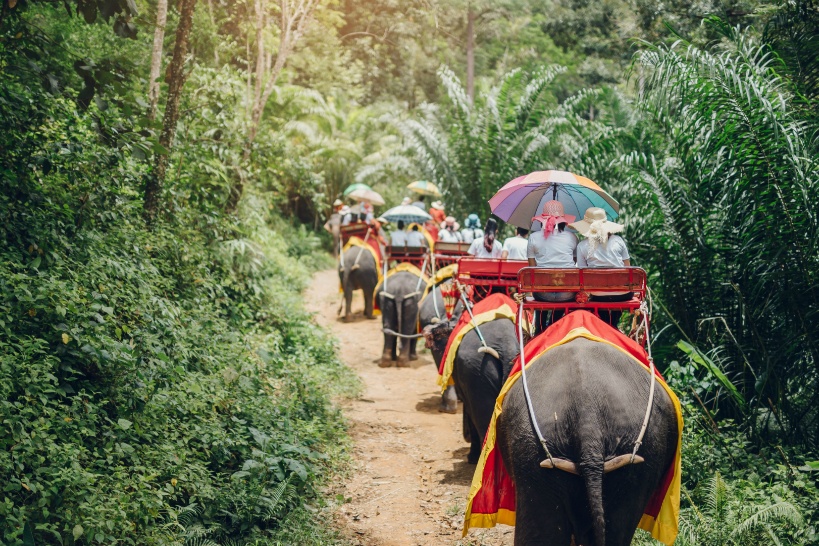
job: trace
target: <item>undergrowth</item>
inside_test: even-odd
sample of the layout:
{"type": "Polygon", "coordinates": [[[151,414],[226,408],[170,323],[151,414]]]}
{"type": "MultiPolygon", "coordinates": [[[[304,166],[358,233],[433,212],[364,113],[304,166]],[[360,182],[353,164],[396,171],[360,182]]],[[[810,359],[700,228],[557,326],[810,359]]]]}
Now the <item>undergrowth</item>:
{"type": "Polygon", "coordinates": [[[264,195],[247,198],[240,231],[226,219],[210,221],[184,216],[162,221],[148,231],[142,221],[137,192],[140,165],[93,144],[89,123],[68,119],[62,127],[51,126],[66,143],[52,152],[40,145],[54,142],[48,135],[30,135],[34,149],[48,157],[49,170],[33,167],[23,176],[8,169],[18,161],[3,161],[0,198],[0,419],[0,543],[7,545],[131,544],[135,545],[268,544],[331,542],[336,539],[319,524],[320,486],[346,448],[345,431],[341,415],[329,399],[357,393],[357,381],[337,358],[332,340],[314,324],[299,302],[313,269],[323,264],[318,238],[265,214],[264,195]]]}

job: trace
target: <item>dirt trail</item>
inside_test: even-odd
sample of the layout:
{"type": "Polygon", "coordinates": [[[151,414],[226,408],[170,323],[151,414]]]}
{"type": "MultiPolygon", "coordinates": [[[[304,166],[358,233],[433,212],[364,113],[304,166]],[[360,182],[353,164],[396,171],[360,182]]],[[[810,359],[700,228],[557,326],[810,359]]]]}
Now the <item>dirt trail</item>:
{"type": "Polygon", "coordinates": [[[306,306],[316,314],[317,323],[330,329],[339,340],[341,357],[361,378],[364,384],[364,392],[361,398],[343,403],[344,412],[351,425],[355,471],[350,480],[335,492],[349,499],[339,510],[337,523],[354,542],[363,545],[392,545],[401,546],[459,544],[512,545],[513,528],[501,525],[494,529],[471,531],[468,539],[461,539],[463,511],[475,466],[466,462],[468,446],[462,437],[460,407],[457,415],[439,413],[440,388],[436,384],[436,370],[430,354],[419,341],[419,359],[408,368],[378,368],[383,343],[380,321],[363,318],[363,298],[358,291],[354,300],[354,320],[346,324],[336,317],[339,301],[337,271],[331,270],[317,273],[306,296],[306,306]]]}

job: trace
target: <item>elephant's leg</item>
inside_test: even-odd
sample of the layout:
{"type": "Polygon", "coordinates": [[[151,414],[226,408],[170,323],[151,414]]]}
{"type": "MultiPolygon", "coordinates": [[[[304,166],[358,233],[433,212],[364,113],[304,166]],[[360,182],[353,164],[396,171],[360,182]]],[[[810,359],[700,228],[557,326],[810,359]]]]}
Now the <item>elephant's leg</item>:
{"type": "MultiPolygon", "coordinates": [[[[441,397],[441,404],[439,410],[441,412],[453,414],[457,413],[457,395],[453,385],[448,385],[441,397]]],[[[465,441],[469,441],[466,437],[465,441]]]]}
{"type": "Polygon", "coordinates": [[[374,302],[373,289],[369,289],[369,291],[366,287],[362,290],[364,291],[365,311],[365,315],[367,319],[374,319],[375,317],[373,313],[374,307],[374,302]]]}
{"type": "Polygon", "coordinates": [[[379,363],[379,367],[388,367],[392,366],[392,361],[394,360],[395,348],[396,340],[397,340],[396,336],[385,334],[384,335],[384,345],[381,359],[379,363]]]}
{"type": "Polygon", "coordinates": [[[417,351],[417,339],[413,338],[413,339],[409,340],[409,360],[414,361],[418,360],[417,351]]]}
{"type": "Polygon", "coordinates": [[[351,316],[351,309],[353,294],[352,281],[348,278],[344,286],[344,293],[345,307],[344,322],[349,321],[351,316]]]}
{"type": "Polygon", "coordinates": [[[483,437],[478,430],[471,415],[467,411],[465,406],[464,410],[465,420],[469,426],[469,435],[470,449],[467,458],[467,462],[470,464],[477,464],[480,458],[481,452],[482,451],[483,437]]]}
{"type": "Polygon", "coordinates": [[[397,367],[408,367],[410,358],[409,357],[410,343],[406,340],[402,340],[399,354],[397,356],[397,367]]]}

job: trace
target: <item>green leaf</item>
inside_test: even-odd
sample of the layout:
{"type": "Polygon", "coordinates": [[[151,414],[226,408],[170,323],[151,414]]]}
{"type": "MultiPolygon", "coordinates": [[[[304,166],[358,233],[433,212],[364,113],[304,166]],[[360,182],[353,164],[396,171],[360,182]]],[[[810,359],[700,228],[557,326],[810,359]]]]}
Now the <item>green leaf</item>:
{"type": "Polygon", "coordinates": [[[75,541],[76,541],[83,535],[84,531],[84,529],[82,525],[78,524],[76,525],[75,525],[72,532],[73,532],[73,536],[75,541]]]}
{"type": "Polygon", "coordinates": [[[726,390],[731,396],[741,407],[745,407],[745,399],[733,384],[721,370],[716,363],[698,349],[685,341],[681,340],[677,345],[690,359],[693,363],[708,370],[726,390]]]}
{"type": "Polygon", "coordinates": [[[133,423],[130,421],[126,419],[120,418],[117,422],[120,427],[124,430],[128,430],[132,425],[133,423]]]}

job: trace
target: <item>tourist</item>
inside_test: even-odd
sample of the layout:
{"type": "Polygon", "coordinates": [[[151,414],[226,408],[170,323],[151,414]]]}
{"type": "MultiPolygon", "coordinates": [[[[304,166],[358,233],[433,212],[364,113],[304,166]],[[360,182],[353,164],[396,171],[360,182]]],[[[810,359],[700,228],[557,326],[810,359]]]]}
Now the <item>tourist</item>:
{"type": "MultiPolygon", "coordinates": [[[[594,207],[586,210],[582,220],[569,225],[585,237],[577,246],[577,267],[606,268],[619,268],[631,266],[630,256],[625,241],[615,233],[623,232],[624,225],[609,221],[604,209],[594,207]]],[[[591,292],[590,297],[591,301],[614,302],[619,302],[631,300],[634,294],[630,292],[616,294],[608,293],[597,293],[591,292]]],[[[600,318],[614,327],[618,326],[622,311],[618,310],[599,310],[600,318]]]]}
{"type": "Polygon", "coordinates": [[[478,258],[483,258],[500,259],[502,252],[502,245],[496,238],[498,227],[497,221],[493,218],[489,218],[483,231],[483,235],[473,240],[468,250],[468,254],[478,258]]]}
{"type": "Polygon", "coordinates": [[[518,227],[516,230],[516,235],[505,240],[502,246],[502,250],[501,259],[518,260],[527,261],[527,248],[528,244],[527,237],[529,233],[527,229],[518,227]]]}

